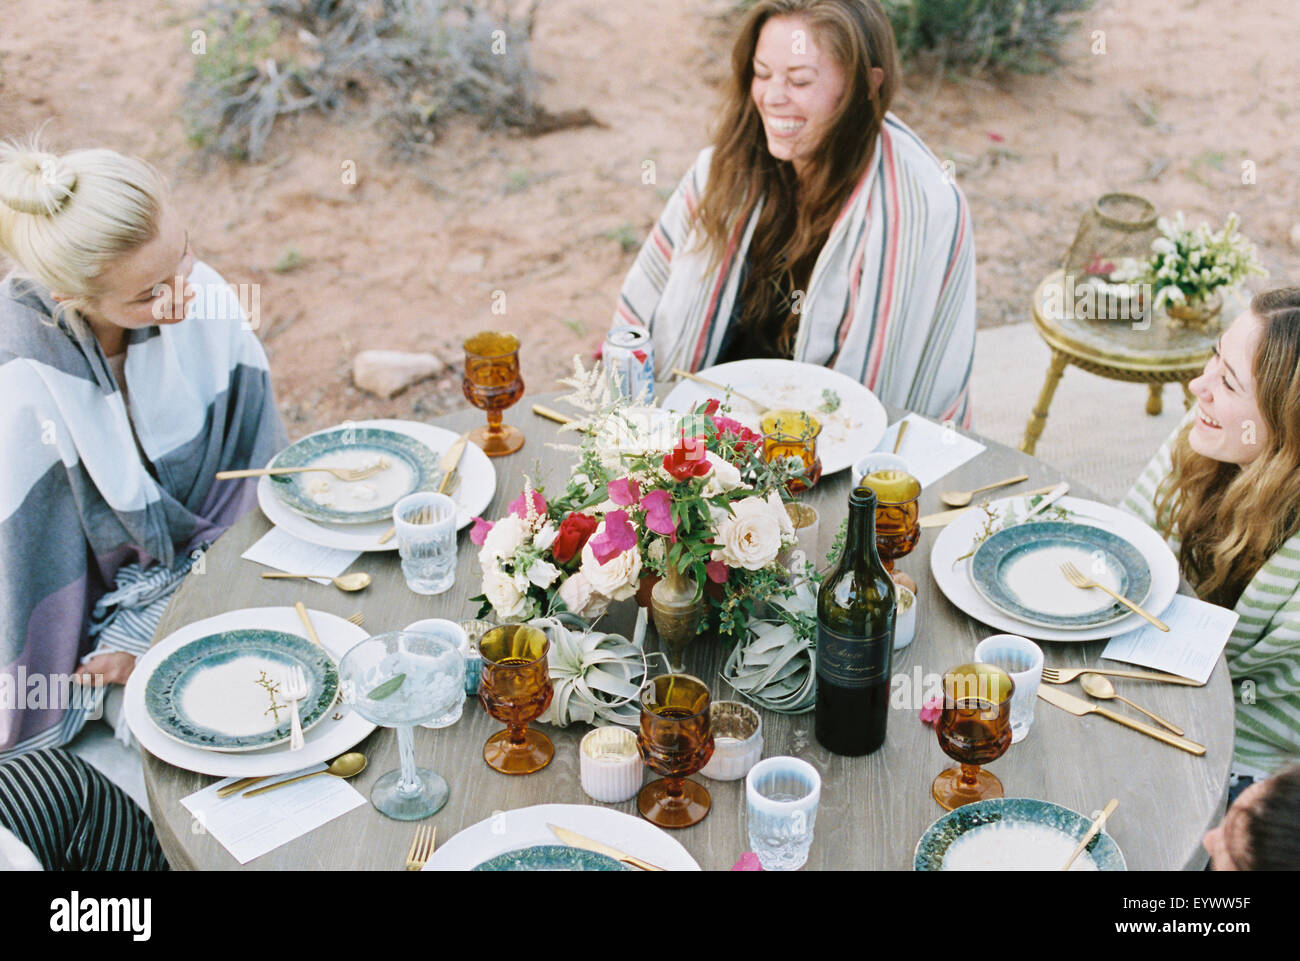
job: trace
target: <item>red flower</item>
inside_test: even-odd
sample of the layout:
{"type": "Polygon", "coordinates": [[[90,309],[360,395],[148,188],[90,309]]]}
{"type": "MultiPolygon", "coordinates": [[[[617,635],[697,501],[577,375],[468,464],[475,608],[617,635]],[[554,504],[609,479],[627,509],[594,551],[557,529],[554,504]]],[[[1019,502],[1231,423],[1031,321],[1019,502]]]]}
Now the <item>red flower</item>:
{"type": "Polygon", "coordinates": [[[729,576],[729,569],[722,561],[708,561],[705,565],[707,575],[710,581],[717,584],[725,584],[729,576]]]}
{"type": "Polygon", "coordinates": [[[749,445],[759,445],[762,439],[760,435],[754,432],[732,418],[714,416],[713,421],[718,434],[729,433],[736,435],[738,439],[734,446],[738,453],[743,453],[749,445]]]}
{"type": "Polygon", "coordinates": [[[707,402],[704,409],[704,414],[707,416],[712,416],[716,413],[720,406],[720,401],[716,398],[710,398],[707,402]]]}
{"type": "Polygon", "coordinates": [[[579,513],[570,513],[562,522],[551,549],[554,560],[559,564],[567,563],[580,552],[598,526],[598,521],[593,517],[579,513]]]}
{"type": "Polygon", "coordinates": [[[681,440],[664,459],[663,468],[679,482],[707,474],[711,467],[706,455],[706,446],[704,437],[686,438],[683,430],[681,440]]]}

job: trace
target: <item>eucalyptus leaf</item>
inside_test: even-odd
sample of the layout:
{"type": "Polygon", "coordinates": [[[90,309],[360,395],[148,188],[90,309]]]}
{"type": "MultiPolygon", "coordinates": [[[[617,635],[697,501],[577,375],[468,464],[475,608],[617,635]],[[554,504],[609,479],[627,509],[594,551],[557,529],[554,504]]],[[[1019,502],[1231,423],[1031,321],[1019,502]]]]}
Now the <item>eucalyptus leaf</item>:
{"type": "Polygon", "coordinates": [[[367,696],[369,700],[381,700],[390,696],[394,693],[401,687],[405,680],[407,675],[403,672],[376,686],[367,696]]]}

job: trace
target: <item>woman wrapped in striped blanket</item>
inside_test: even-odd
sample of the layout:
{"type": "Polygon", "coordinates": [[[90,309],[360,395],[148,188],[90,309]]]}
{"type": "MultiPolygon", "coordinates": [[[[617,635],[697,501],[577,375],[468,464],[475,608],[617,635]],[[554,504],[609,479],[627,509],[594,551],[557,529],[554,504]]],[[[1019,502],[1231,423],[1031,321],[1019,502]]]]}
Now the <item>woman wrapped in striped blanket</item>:
{"type": "Polygon", "coordinates": [[[759,0],[748,13],[732,52],[733,78],[713,146],[703,150],[676,188],[623,284],[612,323],[643,326],[651,332],[658,375],[754,357],[779,357],[827,366],[855,378],[891,404],[969,426],[968,390],[975,342],[975,261],[972,228],[965,199],[947,169],[888,107],[901,81],[893,29],[878,0],[759,0]]]}
{"type": "Polygon", "coordinates": [[[0,284],[0,449],[7,463],[0,475],[0,759],[65,744],[102,708],[104,686],[125,683],[137,654],[147,648],[168,596],[207,545],[254,504],[252,482],[213,482],[217,470],[262,465],[288,441],[273,399],[266,357],[233,291],[212,268],[194,259],[183,224],[170,205],[162,177],[147,163],[104,149],[80,150],[56,157],[33,142],[0,146],[0,249],[16,267],[0,284]]]}
{"type": "Polygon", "coordinates": [[[1250,777],[1266,777],[1300,752],[1300,286],[1261,292],[1223,334],[1202,375],[1189,384],[1198,403],[1149,463],[1122,505],[1162,533],[1179,558],[1181,570],[1202,599],[1235,610],[1239,617],[1224,652],[1237,697],[1233,773],[1250,777]]]}

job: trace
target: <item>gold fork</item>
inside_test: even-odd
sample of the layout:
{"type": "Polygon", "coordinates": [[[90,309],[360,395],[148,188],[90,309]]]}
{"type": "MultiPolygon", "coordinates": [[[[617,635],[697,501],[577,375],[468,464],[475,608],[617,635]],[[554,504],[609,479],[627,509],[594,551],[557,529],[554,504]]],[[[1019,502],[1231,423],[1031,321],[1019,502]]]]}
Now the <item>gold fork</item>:
{"type": "Polygon", "coordinates": [[[341,481],[350,482],[364,480],[390,467],[392,463],[383,458],[380,463],[359,469],[338,468],[319,466],[230,470],[218,472],[215,476],[216,480],[236,479],[265,476],[278,476],[309,472],[328,472],[341,481]]]}
{"type": "Polygon", "coordinates": [[[1170,628],[1162,621],[1148,613],[1139,606],[1107,587],[1086,577],[1073,563],[1068,562],[1061,565],[1061,571],[1069,582],[1074,586],[1081,589],[1087,589],[1094,588],[1103,590],[1117,601],[1162,631],[1168,632],[1170,628]]]}
{"type": "Polygon", "coordinates": [[[406,871],[418,871],[424,868],[434,849],[436,837],[436,826],[425,825],[418,828],[407,855],[405,865],[406,871]]]}
{"type": "Polygon", "coordinates": [[[1042,681],[1051,684],[1065,684],[1074,680],[1084,673],[1093,673],[1111,676],[1168,683],[1189,686],[1204,686],[1194,680],[1167,674],[1126,670],[1085,667],[1064,669],[1044,667],[1042,671],[1042,681]]]}
{"type": "Polygon", "coordinates": [[[363,612],[358,611],[346,618],[346,620],[356,626],[360,627],[364,624],[365,616],[363,612]]]}

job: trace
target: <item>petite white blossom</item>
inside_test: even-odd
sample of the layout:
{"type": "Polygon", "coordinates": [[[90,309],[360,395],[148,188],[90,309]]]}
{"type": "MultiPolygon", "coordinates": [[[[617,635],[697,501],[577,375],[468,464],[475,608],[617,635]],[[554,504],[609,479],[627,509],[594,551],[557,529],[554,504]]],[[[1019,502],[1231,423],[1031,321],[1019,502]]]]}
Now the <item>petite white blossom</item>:
{"type": "Polygon", "coordinates": [[[528,599],[523,592],[518,589],[513,578],[496,567],[484,568],[483,577],[483,591],[498,617],[503,620],[517,619],[524,616],[530,606],[528,599]]]}
{"type": "Polygon", "coordinates": [[[743,486],[740,470],[723,458],[711,452],[705,452],[712,469],[706,477],[706,482],[701,492],[703,497],[714,497],[743,486]]]}
{"type": "Polygon", "coordinates": [[[558,535],[558,529],[548,520],[533,537],[533,544],[538,550],[543,551],[549,550],[555,539],[558,535]]]}
{"type": "Polygon", "coordinates": [[[539,559],[534,561],[529,567],[527,577],[530,582],[540,588],[545,589],[550,587],[560,573],[559,569],[551,563],[539,559]]]}

